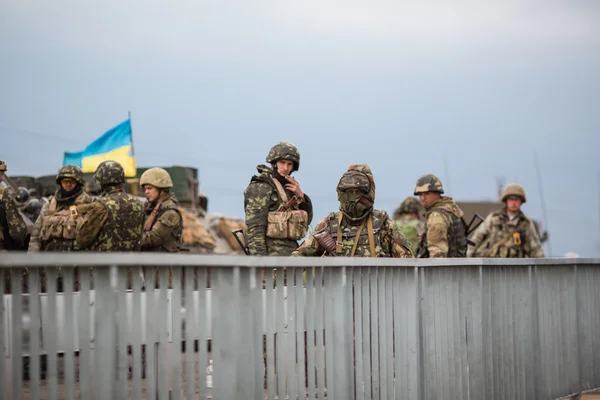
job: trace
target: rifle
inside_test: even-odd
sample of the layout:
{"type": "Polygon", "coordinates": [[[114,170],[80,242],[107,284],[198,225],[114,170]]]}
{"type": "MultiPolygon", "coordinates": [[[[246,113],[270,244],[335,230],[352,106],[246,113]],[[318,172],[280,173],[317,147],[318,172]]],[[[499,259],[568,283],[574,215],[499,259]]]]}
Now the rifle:
{"type": "Polygon", "coordinates": [[[297,197],[295,194],[293,197],[286,202],[280,205],[280,206],[277,211],[279,212],[283,212],[288,210],[298,203],[299,202],[297,197]]]}
{"type": "Polygon", "coordinates": [[[247,246],[245,246],[238,236],[238,233],[242,233],[243,236],[243,229],[238,229],[240,230],[236,230],[232,231],[232,233],[235,239],[239,245],[246,255],[250,255],[249,251],[247,246]]]}
{"type": "Polygon", "coordinates": [[[151,230],[155,220],[162,205],[162,202],[159,200],[156,205],[153,209],[145,225],[144,226],[144,231],[149,231],[151,230]]]}
{"type": "MultiPolygon", "coordinates": [[[[463,226],[465,230],[465,236],[467,236],[467,238],[473,232],[482,224],[484,220],[479,214],[475,213],[472,218],[468,225],[462,216],[461,219],[463,226]]],[[[468,239],[467,240],[468,245],[475,246],[474,242],[468,239]]]]}

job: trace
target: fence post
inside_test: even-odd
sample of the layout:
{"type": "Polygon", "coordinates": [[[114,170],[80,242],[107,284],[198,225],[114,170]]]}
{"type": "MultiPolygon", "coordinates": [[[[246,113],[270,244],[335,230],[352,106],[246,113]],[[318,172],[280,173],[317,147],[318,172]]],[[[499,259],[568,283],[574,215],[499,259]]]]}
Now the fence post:
{"type": "Polygon", "coordinates": [[[110,274],[112,269],[116,273],[117,266],[113,266],[109,268],[94,268],[94,278],[96,311],[94,324],[95,328],[95,335],[96,347],[95,356],[94,391],[97,400],[110,400],[114,398],[114,389],[116,385],[115,375],[116,373],[116,348],[115,295],[111,283],[110,274]]]}

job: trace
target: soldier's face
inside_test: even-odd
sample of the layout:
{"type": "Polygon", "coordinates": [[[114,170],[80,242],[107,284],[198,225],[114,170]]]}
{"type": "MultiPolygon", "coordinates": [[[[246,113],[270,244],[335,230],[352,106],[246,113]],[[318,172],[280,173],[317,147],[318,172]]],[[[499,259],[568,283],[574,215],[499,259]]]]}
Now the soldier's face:
{"type": "Polygon", "coordinates": [[[65,178],[61,180],[61,186],[65,191],[69,192],[75,189],[77,182],[73,179],[65,178]]]}
{"type": "Polygon", "coordinates": [[[509,212],[515,212],[519,211],[521,206],[522,202],[521,198],[517,196],[509,196],[506,200],[506,205],[509,212]]]}
{"type": "Polygon", "coordinates": [[[440,198],[440,193],[436,192],[425,192],[423,193],[419,193],[419,199],[422,205],[426,207],[434,202],[440,198]]]}
{"type": "Polygon", "coordinates": [[[277,168],[277,169],[280,175],[284,176],[288,176],[292,171],[294,165],[292,161],[288,160],[280,160],[276,162],[277,168]]]}
{"type": "Polygon", "coordinates": [[[145,194],[147,198],[150,202],[155,201],[160,195],[160,194],[159,190],[155,187],[151,185],[144,185],[144,188],[145,194]]]}

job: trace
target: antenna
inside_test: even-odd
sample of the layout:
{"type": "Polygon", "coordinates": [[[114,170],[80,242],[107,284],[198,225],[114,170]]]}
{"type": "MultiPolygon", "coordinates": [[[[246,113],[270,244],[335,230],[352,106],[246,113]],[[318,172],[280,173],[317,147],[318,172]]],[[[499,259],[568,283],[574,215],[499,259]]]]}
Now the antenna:
{"type": "Polygon", "coordinates": [[[444,180],[443,184],[446,186],[448,193],[452,193],[451,188],[449,171],[448,164],[447,156],[445,155],[443,156],[444,172],[444,180]]]}
{"type": "MultiPolygon", "coordinates": [[[[538,188],[541,200],[542,214],[543,214],[544,224],[547,230],[549,230],[547,215],[545,203],[545,198],[543,192],[543,188],[541,174],[539,164],[538,156],[537,151],[534,155],[534,159],[538,183],[538,188]]],[[[551,235],[549,235],[547,240],[548,246],[548,255],[552,257],[551,238],[550,240],[551,235]]]]}

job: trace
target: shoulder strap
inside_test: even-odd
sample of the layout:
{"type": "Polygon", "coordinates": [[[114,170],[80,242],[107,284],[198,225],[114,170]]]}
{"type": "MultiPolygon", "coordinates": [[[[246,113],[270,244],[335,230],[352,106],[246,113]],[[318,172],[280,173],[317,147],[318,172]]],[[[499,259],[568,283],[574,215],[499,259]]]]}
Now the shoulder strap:
{"type": "Polygon", "coordinates": [[[276,186],[278,192],[281,198],[283,203],[284,203],[288,202],[288,198],[283,187],[279,181],[273,177],[272,178],[272,179],[276,186]]]}
{"type": "Polygon", "coordinates": [[[48,212],[52,214],[56,211],[57,205],[57,203],[56,196],[54,196],[51,201],[49,207],[48,212]]]}
{"type": "Polygon", "coordinates": [[[375,245],[374,232],[372,219],[372,215],[369,215],[367,222],[368,236],[371,255],[371,257],[376,257],[375,250],[375,245]]]}
{"type": "Polygon", "coordinates": [[[341,254],[342,252],[343,245],[342,240],[342,230],[341,225],[343,217],[343,215],[340,211],[338,214],[337,222],[338,222],[337,227],[336,254],[341,254]]]}

